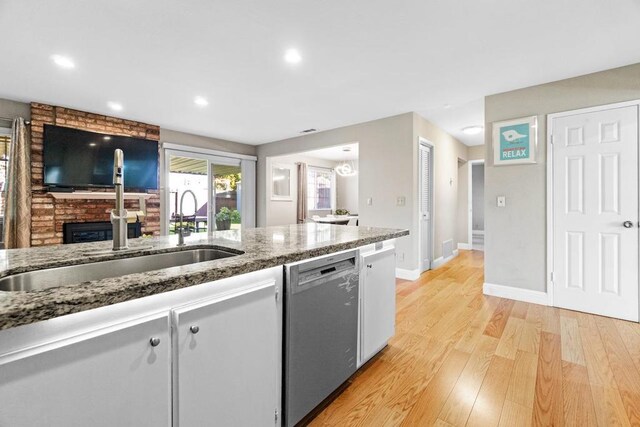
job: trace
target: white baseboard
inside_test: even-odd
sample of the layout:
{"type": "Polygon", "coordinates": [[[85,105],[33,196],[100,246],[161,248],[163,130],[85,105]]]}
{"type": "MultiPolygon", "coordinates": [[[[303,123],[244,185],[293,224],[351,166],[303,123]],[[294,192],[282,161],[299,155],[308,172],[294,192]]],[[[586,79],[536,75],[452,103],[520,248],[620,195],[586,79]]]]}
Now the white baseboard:
{"type": "Polygon", "coordinates": [[[421,273],[419,269],[409,270],[408,269],[396,268],[396,273],[395,271],[396,278],[407,280],[412,280],[410,281],[416,280],[419,278],[421,273]]]}
{"type": "Polygon", "coordinates": [[[444,259],[442,258],[444,257],[440,257],[434,260],[432,264],[432,269],[438,268],[439,267],[445,264],[453,259],[459,255],[459,250],[455,248],[452,255],[444,259]]]}
{"type": "Polygon", "coordinates": [[[549,305],[548,295],[546,292],[536,291],[508,286],[488,283],[485,282],[483,286],[483,293],[486,295],[494,296],[503,298],[541,305],[549,305]]]}
{"type": "Polygon", "coordinates": [[[472,249],[472,245],[468,243],[458,243],[458,250],[470,250],[472,249]]]}

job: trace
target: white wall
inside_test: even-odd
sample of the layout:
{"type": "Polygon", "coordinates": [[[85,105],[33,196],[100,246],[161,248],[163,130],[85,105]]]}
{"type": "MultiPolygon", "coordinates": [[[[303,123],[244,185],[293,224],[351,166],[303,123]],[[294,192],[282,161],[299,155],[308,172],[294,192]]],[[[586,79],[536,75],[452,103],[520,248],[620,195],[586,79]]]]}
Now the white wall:
{"type": "MultiPolygon", "coordinates": [[[[358,191],[359,173],[354,176],[343,176],[337,175],[336,180],[337,199],[336,206],[337,209],[346,209],[352,214],[358,213],[358,205],[359,195],[358,191]]],[[[353,163],[356,169],[359,170],[359,163],[356,159],[353,163]]]]}
{"type": "Polygon", "coordinates": [[[484,230],[484,164],[476,164],[472,166],[472,230],[484,230]]]}
{"type": "Polygon", "coordinates": [[[485,281],[489,283],[541,291],[546,289],[546,114],[624,101],[640,99],[640,63],[629,66],[485,97],[485,136],[486,140],[485,183],[485,281]],[[536,158],[537,163],[532,165],[494,166],[491,139],[491,124],[496,121],[511,119],[532,115],[538,115],[538,144],[536,158]],[[497,195],[506,195],[506,208],[496,208],[495,202],[497,195]]]}

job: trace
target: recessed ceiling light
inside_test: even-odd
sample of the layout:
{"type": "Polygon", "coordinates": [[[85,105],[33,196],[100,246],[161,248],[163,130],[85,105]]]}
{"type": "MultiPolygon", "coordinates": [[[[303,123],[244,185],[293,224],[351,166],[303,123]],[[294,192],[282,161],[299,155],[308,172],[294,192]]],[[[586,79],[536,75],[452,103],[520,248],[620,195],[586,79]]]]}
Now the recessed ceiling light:
{"type": "Polygon", "coordinates": [[[289,49],[285,52],[284,59],[287,63],[294,64],[301,62],[302,58],[298,50],[294,49],[289,49]]]}
{"type": "Polygon", "coordinates": [[[66,69],[71,69],[75,68],[75,64],[71,58],[62,55],[56,54],[55,54],[51,56],[51,58],[54,63],[61,68],[66,69]]]}
{"type": "Polygon", "coordinates": [[[475,135],[480,133],[484,130],[483,126],[479,126],[475,125],[477,126],[472,126],[466,127],[462,129],[462,132],[468,135],[475,135]]]}
{"type": "Polygon", "coordinates": [[[97,144],[94,142],[90,142],[92,143],[89,143],[90,148],[91,147],[95,147],[97,144]]]}
{"type": "Polygon", "coordinates": [[[201,96],[196,96],[194,99],[194,103],[199,106],[202,107],[204,107],[208,105],[209,103],[207,99],[201,96]]]}
{"type": "Polygon", "coordinates": [[[107,106],[111,109],[115,111],[122,111],[123,109],[122,103],[114,102],[111,101],[107,103],[107,106]]]}
{"type": "Polygon", "coordinates": [[[109,136],[105,136],[102,138],[106,141],[110,140],[112,138],[109,136]]]}

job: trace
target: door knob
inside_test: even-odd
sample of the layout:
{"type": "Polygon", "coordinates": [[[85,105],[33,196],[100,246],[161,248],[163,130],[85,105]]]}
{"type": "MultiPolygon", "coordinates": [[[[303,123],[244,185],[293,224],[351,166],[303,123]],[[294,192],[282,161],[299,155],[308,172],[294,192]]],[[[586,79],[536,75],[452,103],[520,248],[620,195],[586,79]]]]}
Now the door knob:
{"type": "Polygon", "coordinates": [[[189,329],[191,333],[196,334],[199,332],[199,326],[195,325],[191,325],[189,329]]]}
{"type": "Polygon", "coordinates": [[[150,339],[150,345],[153,347],[157,347],[160,343],[160,338],[156,337],[154,337],[150,339]]]}
{"type": "Polygon", "coordinates": [[[631,221],[625,221],[623,224],[624,227],[627,228],[632,228],[633,226],[633,222],[631,221]]]}

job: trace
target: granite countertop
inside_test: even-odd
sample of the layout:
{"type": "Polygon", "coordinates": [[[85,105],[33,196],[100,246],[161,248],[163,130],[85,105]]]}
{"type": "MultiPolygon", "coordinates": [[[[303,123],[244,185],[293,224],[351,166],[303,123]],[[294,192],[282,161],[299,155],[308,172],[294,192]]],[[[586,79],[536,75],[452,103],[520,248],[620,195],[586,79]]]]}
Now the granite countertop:
{"type": "Polygon", "coordinates": [[[237,256],[147,272],[134,274],[35,291],[0,292],[0,330],[57,317],[212,281],[352,248],[408,235],[408,230],[343,226],[310,223],[306,224],[215,232],[212,236],[193,235],[184,239],[187,246],[176,248],[177,236],[131,239],[128,244],[132,248],[147,248],[134,253],[110,253],[111,242],[102,242],[7,250],[0,250],[0,278],[29,271],[122,258],[206,247],[225,248],[243,253],[237,256]]]}

